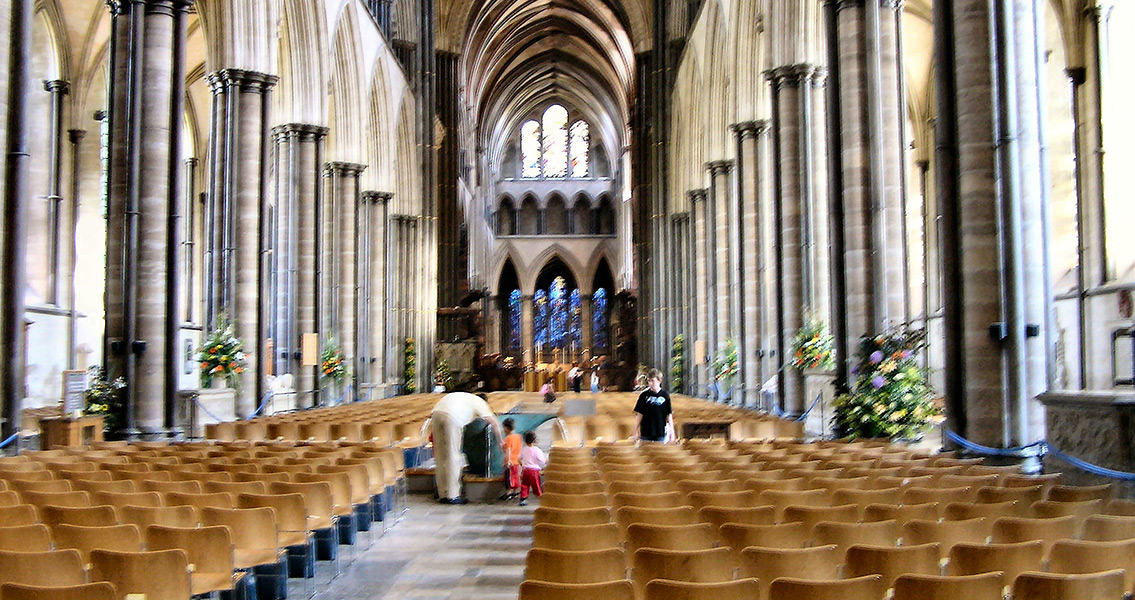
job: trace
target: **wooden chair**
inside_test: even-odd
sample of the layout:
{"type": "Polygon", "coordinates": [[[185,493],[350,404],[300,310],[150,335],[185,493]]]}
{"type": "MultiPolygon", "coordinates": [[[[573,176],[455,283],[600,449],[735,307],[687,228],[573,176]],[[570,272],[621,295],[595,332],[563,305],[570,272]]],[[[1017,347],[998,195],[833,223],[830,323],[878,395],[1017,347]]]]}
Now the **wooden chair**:
{"type": "Polygon", "coordinates": [[[668,550],[694,551],[711,549],[718,544],[716,535],[709,524],[703,523],[684,525],[665,525],[634,523],[628,526],[626,530],[626,548],[628,552],[632,553],[642,548],[652,548],[668,550]]]}
{"type": "Polygon", "coordinates": [[[976,488],[964,487],[939,488],[931,487],[909,487],[904,490],[902,498],[904,504],[910,504],[939,503],[939,517],[944,516],[946,505],[950,503],[970,503],[976,498],[976,488]]]}
{"type": "Polygon", "coordinates": [[[1043,541],[1043,556],[1047,558],[1049,550],[1057,541],[1074,538],[1076,531],[1076,523],[1073,515],[1055,518],[1005,518],[997,519],[994,523],[992,533],[992,541],[996,543],[1007,543],[1038,540],[1043,541]]]}
{"type": "Polygon", "coordinates": [[[0,551],[0,582],[38,586],[66,586],[79,585],[86,582],[83,559],[79,551],[68,549],[40,552],[8,551],[0,551]]]}
{"type": "Polygon", "coordinates": [[[231,532],[235,569],[251,569],[258,566],[277,564],[282,556],[284,547],[279,543],[278,530],[275,511],[269,508],[230,509],[219,508],[202,508],[200,512],[202,525],[206,527],[220,526],[228,528],[231,532]]]}
{"type": "Polygon", "coordinates": [[[595,584],[561,584],[539,581],[525,581],[521,584],[519,592],[519,600],[635,600],[635,590],[630,581],[624,580],[620,581],[595,584]]]}
{"type": "Polygon", "coordinates": [[[613,522],[610,508],[572,509],[563,509],[539,507],[534,511],[534,523],[551,523],[565,525],[588,525],[608,523],[613,522]]]}
{"type": "Polygon", "coordinates": [[[0,585],[0,598],[7,600],[117,600],[117,596],[114,586],[108,582],[95,583],[66,586],[35,586],[6,583],[0,585]]]}
{"type": "Polygon", "coordinates": [[[0,508],[15,506],[23,503],[18,494],[12,491],[5,490],[0,492],[0,508]]]}
{"type": "Polygon", "coordinates": [[[855,522],[834,522],[822,521],[815,524],[812,528],[811,540],[813,545],[819,546],[830,545],[836,545],[839,555],[843,556],[851,545],[861,545],[882,546],[895,545],[899,537],[899,528],[896,521],[883,521],[863,523],[855,522]]]}
{"type": "Polygon", "coordinates": [[[811,533],[801,522],[770,525],[753,525],[733,523],[723,524],[719,529],[720,536],[735,552],[740,553],[745,547],[756,546],[769,548],[794,549],[803,547],[811,537],[811,533]]]}
{"type": "MultiPolygon", "coordinates": [[[[676,491],[676,486],[668,480],[640,481],[636,480],[613,480],[606,483],[606,491],[610,494],[624,493],[645,494],[656,494],[676,491]]],[[[546,486],[549,492],[553,490],[562,488],[565,493],[569,492],[569,488],[562,486],[573,486],[594,485],[595,482],[581,482],[579,483],[557,483],[555,489],[551,486],[546,486]]]]}
{"type": "Polygon", "coordinates": [[[768,589],[768,600],[827,600],[835,598],[842,600],[882,600],[886,591],[880,575],[868,575],[851,579],[827,580],[809,580],[790,577],[782,577],[772,581],[768,589]]]}
{"type": "Polygon", "coordinates": [[[527,552],[525,575],[526,579],[561,583],[602,583],[627,579],[625,556],[621,548],[611,548],[600,550],[580,551],[539,548],[533,548],[527,552]]]}
{"type": "Polygon", "coordinates": [[[703,521],[708,522],[719,528],[726,523],[751,524],[757,524],[770,525],[774,523],[775,512],[774,508],[770,506],[759,507],[753,506],[738,508],[734,507],[706,506],[698,510],[699,518],[703,521]]]}
{"type": "Polygon", "coordinates": [[[238,497],[238,506],[243,509],[254,508],[270,508],[275,512],[277,528],[278,543],[281,547],[306,546],[311,538],[303,496],[299,494],[265,495],[243,494],[238,497]]]}
{"type": "Polygon", "coordinates": [[[66,524],[93,527],[113,526],[118,524],[118,518],[114,507],[105,506],[77,507],[43,506],[39,510],[41,521],[50,527],[62,524],[66,524]]]}
{"type": "Polygon", "coordinates": [[[1084,574],[1119,569],[1124,571],[1123,590],[1131,591],[1135,584],[1135,540],[1103,541],[1062,540],[1054,544],[1049,554],[1048,569],[1052,573],[1075,574],[1084,574]]]}
{"type": "Polygon", "coordinates": [[[148,526],[155,525],[170,527],[195,527],[200,523],[197,511],[193,506],[146,507],[142,506],[125,506],[119,511],[121,524],[131,524],[137,526],[140,531],[145,531],[148,526]]]}
{"type": "Polygon", "coordinates": [[[1123,586],[1123,571],[1117,570],[1099,573],[1075,575],[1032,572],[1024,573],[1017,577],[1013,587],[1013,600],[1098,600],[1122,598],[1126,590],[1123,586]]]}
{"type": "Polygon", "coordinates": [[[992,528],[992,521],[981,517],[972,519],[949,521],[925,520],[914,520],[903,524],[902,531],[903,544],[918,545],[930,543],[938,543],[940,552],[942,559],[948,556],[953,546],[960,543],[979,544],[985,544],[989,539],[992,528]]]}
{"type": "Polygon", "coordinates": [[[95,581],[107,581],[113,584],[121,600],[132,594],[143,594],[150,600],[173,600],[189,598],[191,591],[188,558],[184,550],[175,549],[152,552],[119,552],[95,549],[91,554],[90,580],[95,581]]]}
{"type": "MultiPolygon", "coordinates": [[[[607,490],[602,481],[588,481],[586,482],[556,482],[554,487],[545,485],[546,493],[580,494],[601,493],[607,490]]],[[[671,491],[667,488],[660,491],[671,491]]],[[[652,484],[664,482],[648,482],[652,484]]],[[[634,490],[620,490],[623,491],[636,491],[634,490]]]]}
{"type": "Polygon", "coordinates": [[[752,579],[742,579],[728,582],[714,583],[703,583],[685,582],[662,579],[655,579],[647,583],[645,587],[645,597],[654,600],[749,600],[757,598],[759,591],[758,581],[752,579]]]}
{"type": "Polygon", "coordinates": [[[8,487],[22,496],[27,492],[37,492],[58,493],[74,491],[73,490],[71,481],[64,479],[47,479],[41,480],[38,479],[34,480],[9,480],[8,487]]]}
{"type": "Polygon", "coordinates": [[[212,508],[235,508],[235,500],[233,496],[226,492],[204,493],[190,493],[170,492],[165,495],[165,505],[170,506],[192,506],[199,510],[207,507],[212,508]]]}
{"type": "MultiPolygon", "coordinates": [[[[749,490],[734,491],[724,490],[717,491],[703,490],[691,490],[685,490],[689,503],[697,509],[709,506],[744,508],[754,506],[757,497],[749,490]]],[[[688,482],[680,482],[681,485],[688,482]]]]}
{"type": "MultiPolygon", "coordinates": [[[[73,480],[72,485],[75,490],[84,491],[92,495],[92,497],[99,492],[132,493],[138,491],[135,482],[128,480],[108,480],[104,481],[88,480],[73,480]]],[[[97,473],[106,473],[102,471],[97,473]]]]}
{"type": "Polygon", "coordinates": [[[871,504],[883,504],[898,505],[901,501],[902,492],[901,488],[879,489],[857,489],[838,489],[831,492],[831,500],[833,505],[854,504],[864,508],[871,504]]]}
{"type": "Polygon", "coordinates": [[[35,507],[27,504],[18,504],[10,506],[0,506],[0,527],[4,527],[28,525],[39,523],[38,515],[35,507]]]}
{"type": "Polygon", "coordinates": [[[1103,500],[1096,499],[1079,501],[1042,501],[1033,504],[1031,508],[1037,518],[1052,518],[1070,516],[1076,521],[1076,534],[1079,535],[1087,518],[1100,513],[1103,507],[1103,500]]]}
{"type": "Polygon", "coordinates": [[[962,576],[915,575],[902,575],[895,580],[893,600],[955,600],[962,598],[969,600],[1002,600],[1005,581],[1004,573],[993,572],[981,574],[962,576]]]}
{"type": "Polygon", "coordinates": [[[800,477],[790,478],[786,478],[766,479],[762,477],[755,477],[749,476],[743,483],[744,488],[750,490],[759,497],[763,493],[767,491],[806,491],[804,479],[800,477]]]}
{"type": "Polygon", "coordinates": [[[991,522],[1002,517],[1029,517],[1033,516],[1031,507],[1021,505],[1019,501],[1007,501],[996,503],[959,503],[953,502],[946,505],[944,515],[945,520],[965,520],[977,518],[986,518],[991,522]]]}
{"type": "Polygon", "coordinates": [[[98,492],[94,494],[94,501],[96,505],[108,505],[112,506],[116,509],[121,509],[126,506],[142,506],[159,507],[164,505],[162,496],[156,492],[140,492],[128,493],[98,492]]]}
{"type": "Polygon", "coordinates": [[[194,596],[233,589],[246,573],[235,574],[233,545],[230,530],[223,526],[210,526],[189,528],[166,527],[154,525],[146,529],[146,544],[149,551],[180,549],[185,552],[192,568],[190,575],[191,594],[194,596]]]}
{"type": "Polygon", "coordinates": [[[805,528],[810,531],[817,523],[825,521],[830,522],[853,523],[859,521],[860,513],[858,505],[848,505],[836,506],[797,506],[793,505],[785,507],[782,522],[800,522],[804,524],[805,528]]]}
{"type": "Polygon", "coordinates": [[[615,512],[615,522],[624,533],[631,524],[666,525],[693,525],[700,522],[692,507],[686,506],[671,508],[646,508],[631,506],[619,507],[615,512]]]}
{"type": "Polygon", "coordinates": [[[700,583],[720,583],[732,581],[738,565],[730,550],[726,548],[715,548],[707,550],[687,551],[644,548],[633,553],[633,583],[638,590],[643,591],[647,583],[656,579],[664,579],[700,583]]]}
{"type": "Polygon", "coordinates": [[[576,551],[597,550],[622,547],[622,536],[618,526],[612,523],[596,525],[570,526],[542,523],[533,526],[533,547],[560,550],[572,550],[576,551]]]}
{"type": "Polygon", "coordinates": [[[1003,543],[981,544],[958,543],[950,550],[947,571],[948,575],[973,575],[994,572],[1003,572],[1006,581],[1014,581],[1020,573],[1041,569],[1043,554],[1043,544],[1038,540],[1017,543],[1003,543]]]}
{"type": "Polygon", "coordinates": [[[916,519],[927,520],[936,520],[940,518],[937,503],[926,503],[922,504],[904,504],[900,505],[880,504],[870,504],[863,509],[863,521],[895,520],[900,523],[916,519]]]}
{"type": "Polygon", "coordinates": [[[1060,483],[1061,474],[1057,473],[1041,475],[1010,474],[1002,477],[1001,482],[1002,487],[1031,487],[1037,485],[1041,485],[1044,490],[1046,497],[1049,489],[1060,483]]]}
{"type": "Polygon", "coordinates": [[[740,555],[742,577],[756,578],[761,591],[759,598],[768,598],[771,583],[779,578],[788,577],[817,581],[839,579],[839,568],[843,561],[835,545],[829,545],[806,548],[784,548],[750,547],[743,549],[740,555]]]}
{"type": "Polygon", "coordinates": [[[1045,489],[1043,485],[1035,485],[1024,487],[1012,487],[990,486],[978,488],[976,502],[981,503],[997,503],[1011,501],[1017,501],[1020,506],[1029,507],[1034,503],[1043,500],[1045,489]]]}
{"type": "Polygon", "coordinates": [[[540,506],[555,508],[578,509],[585,508],[606,507],[608,504],[606,493],[579,494],[568,494],[551,492],[547,492],[540,499],[540,506]]]}
{"type": "Polygon", "coordinates": [[[1106,514],[1089,516],[1084,523],[1082,535],[1084,540],[1093,541],[1109,541],[1135,539],[1135,516],[1121,516],[1106,514]]]}
{"type": "Polygon", "coordinates": [[[657,494],[643,494],[620,492],[612,496],[611,506],[617,508],[627,506],[631,506],[645,508],[672,508],[684,506],[685,502],[680,493],[676,492],[669,492],[657,494]]]}
{"type": "Polygon", "coordinates": [[[909,574],[936,575],[940,573],[939,560],[940,553],[937,543],[893,547],[852,545],[846,553],[845,577],[852,578],[870,574],[880,574],[887,587],[893,587],[894,582],[900,575],[909,574]]]}
{"type": "Polygon", "coordinates": [[[47,526],[40,524],[32,524],[19,526],[0,527],[0,551],[15,552],[46,552],[52,550],[52,541],[50,531],[47,526]]]}
{"type": "Polygon", "coordinates": [[[773,506],[775,511],[777,521],[783,521],[785,509],[790,506],[802,506],[823,507],[828,506],[828,496],[824,489],[802,491],[796,490],[768,490],[761,492],[758,496],[757,504],[763,506],[773,506]]]}
{"type": "Polygon", "coordinates": [[[1093,500],[1107,501],[1111,499],[1115,490],[1111,483],[1091,486],[1077,486],[1055,485],[1048,490],[1047,500],[1057,502],[1081,502],[1093,500]]]}
{"type": "Polygon", "coordinates": [[[45,492],[27,491],[19,494],[25,503],[37,506],[44,506],[48,505],[72,507],[92,506],[91,497],[88,493],[80,491],[56,492],[45,492]]]}
{"type": "Polygon", "coordinates": [[[1121,499],[1113,499],[1106,502],[1103,512],[1104,514],[1118,516],[1135,516],[1135,500],[1121,499]]]}
{"type": "Polygon", "coordinates": [[[87,527],[62,524],[53,528],[53,535],[56,549],[74,549],[80,552],[85,562],[90,562],[90,554],[96,550],[106,550],[118,552],[140,552],[142,548],[142,539],[139,529],[133,525],[120,525],[105,527],[87,527]]]}
{"type": "Polygon", "coordinates": [[[305,509],[307,516],[307,526],[306,531],[315,531],[328,529],[336,525],[337,519],[333,512],[333,503],[331,485],[325,482],[309,482],[305,483],[289,482],[274,482],[269,485],[269,494],[299,494],[303,497],[305,509]]]}

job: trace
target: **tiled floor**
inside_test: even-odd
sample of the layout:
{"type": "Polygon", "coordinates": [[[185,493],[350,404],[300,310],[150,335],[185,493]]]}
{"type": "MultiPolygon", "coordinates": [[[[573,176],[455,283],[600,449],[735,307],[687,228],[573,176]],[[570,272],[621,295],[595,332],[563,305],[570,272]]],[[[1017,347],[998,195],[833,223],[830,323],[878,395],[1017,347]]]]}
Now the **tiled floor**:
{"type": "MultiPolygon", "coordinates": [[[[459,506],[439,505],[426,495],[410,495],[409,510],[398,523],[381,538],[376,537],[371,549],[359,551],[357,559],[347,567],[351,551],[341,546],[342,572],[329,585],[325,583],[330,575],[330,566],[320,565],[318,598],[333,600],[378,600],[382,599],[445,600],[516,600],[523,576],[525,556],[531,544],[532,515],[535,505],[520,507],[514,503],[474,504],[459,506]]],[[[302,581],[291,580],[290,598],[303,599],[302,581]]],[[[367,533],[360,533],[361,546],[365,547],[367,533]]]]}

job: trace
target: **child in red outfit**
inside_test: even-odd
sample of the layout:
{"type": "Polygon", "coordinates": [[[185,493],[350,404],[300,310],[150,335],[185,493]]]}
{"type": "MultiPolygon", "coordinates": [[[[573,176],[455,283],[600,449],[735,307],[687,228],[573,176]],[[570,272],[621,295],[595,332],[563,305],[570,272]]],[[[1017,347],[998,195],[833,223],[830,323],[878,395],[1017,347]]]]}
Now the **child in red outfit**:
{"type": "Polygon", "coordinates": [[[527,504],[527,498],[530,492],[534,493],[537,497],[542,496],[541,471],[547,464],[547,458],[542,450],[536,446],[536,436],[534,432],[530,431],[524,435],[525,446],[521,449],[519,460],[521,468],[520,505],[523,506],[527,504]]]}
{"type": "Polygon", "coordinates": [[[502,424],[506,436],[502,444],[506,471],[506,490],[500,499],[510,499],[516,497],[520,487],[521,472],[519,459],[523,444],[521,436],[514,432],[515,424],[513,418],[505,418],[502,424]]]}

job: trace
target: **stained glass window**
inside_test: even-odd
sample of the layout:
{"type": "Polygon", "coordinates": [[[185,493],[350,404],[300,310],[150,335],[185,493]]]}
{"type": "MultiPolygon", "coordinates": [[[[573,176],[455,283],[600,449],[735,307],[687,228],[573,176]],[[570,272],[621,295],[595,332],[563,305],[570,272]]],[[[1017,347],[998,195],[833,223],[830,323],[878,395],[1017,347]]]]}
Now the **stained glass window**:
{"type": "Polygon", "coordinates": [[[572,124],[569,133],[569,150],[571,170],[571,177],[587,177],[589,174],[588,164],[589,150],[589,125],[584,121],[580,120],[572,124]]]}
{"type": "Polygon", "coordinates": [[[593,346],[600,348],[606,348],[608,345],[608,319],[607,308],[608,302],[606,290],[604,288],[600,288],[593,293],[593,346]]]}
{"type": "Polygon", "coordinates": [[[538,350],[542,350],[548,345],[548,332],[549,310],[547,292],[543,290],[537,290],[534,295],[534,318],[535,342],[538,350]]]}
{"type": "Polygon", "coordinates": [[[581,343],[582,315],[582,309],[581,296],[578,290],[573,290],[570,295],[570,301],[569,305],[570,315],[570,336],[572,341],[576,348],[579,348],[581,343]]]}
{"type": "Polygon", "coordinates": [[[545,177],[566,177],[568,173],[567,146],[567,112],[562,105],[552,105],[545,110],[542,120],[543,146],[543,173],[545,177]]]}
{"type": "Polygon", "coordinates": [[[521,291],[518,289],[512,291],[509,297],[509,309],[510,339],[509,344],[511,349],[519,349],[521,346],[521,291]]]}
{"type": "Polygon", "coordinates": [[[549,295],[551,307],[550,324],[550,342],[553,348],[564,348],[567,344],[568,338],[567,327],[569,323],[568,318],[568,300],[566,288],[566,280],[562,277],[556,277],[551,286],[549,295]]]}
{"type": "Polygon", "coordinates": [[[533,178],[540,176],[541,149],[540,126],[535,120],[524,122],[521,129],[522,173],[522,177],[533,178]]]}

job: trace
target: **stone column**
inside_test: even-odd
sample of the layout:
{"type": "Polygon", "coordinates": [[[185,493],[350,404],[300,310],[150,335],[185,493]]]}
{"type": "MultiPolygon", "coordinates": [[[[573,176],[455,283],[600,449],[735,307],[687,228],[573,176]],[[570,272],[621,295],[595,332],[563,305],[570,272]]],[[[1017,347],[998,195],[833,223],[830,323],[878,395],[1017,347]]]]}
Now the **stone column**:
{"type": "Polygon", "coordinates": [[[51,96],[50,130],[48,134],[50,142],[47,201],[48,202],[46,238],[48,242],[46,300],[48,304],[60,305],[60,285],[60,226],[62,218],[63,126],[63,97],[69,94],[69,85],[67,81],[54,80],[44,82],[44,88],[51,96]]]}
{"type": "MultiPolygon", "coordinates": [[[[693,250],[694,282],[692,289],[696,308],[695,315],[695,334],[691,346],[692,355],[696,357],[696,349],[699,344],[705,346],[707,359],[713,350],[709,343],[711,325],[710,320],[710,308],[714,299],[710,296],[709,277],[710,262],[707,251],[708,237],[707,208],[707,189],[697,189],[688,192],[693,218],[693,250]]],[[[691,369],[692,395],[703,396],[709,393],[707,387],[711,380],[707,376],[708,369],[700,366],[696,366],[691,369]]]]}
{"type": "Polygon", "coordinates": [[[328,242],[333,249],[334,270],[337,290],[335,320],[332,329],[349,364],[352,378],[357,382],[360,364],[358,354],[360,329],[357,324],[362,321],[358,299],[358,285],[360,280],[359,263],[359,235],[360,201],[359,176],[365,169],[366,165],[344,162],[331,162],[326,165],[325,172],[331,183],[331,211],[327,219],[337,222],[336,233],[328,242]]]}
{"type": "Polygon", "coordinates": [[[70,182],[71,192],[70,210],[68,232],[68,267],[67,290],[68,313],[67,358],[68,369],[73,370],[77,368],[76,348],[77,330],[76,293],[75,279],[77,260],[77,231],[80,207],[81,163],[81,143],[86,134],[86,130],[76,129],[68,129],[68,139],[71,146],[71,178],[70,182]]]}
{"type": "Polygon", "coordinates": [[[595,354],[591,350],[593,343],[593,300],[592,293],[581,294],[581,333],[580,358],[582,359],[585,351],[591,355],[595,354]]]}
{"type": "Polygon", "coordinates": [[[390,192],[364,192],[364,201],[370,199],[372,213],[370,229],[369,262],[369,296],[366,306],[368,314],[367,319],[370,329],[370,348],[369,352],[371,368],[370,377],[372,384],[382,386],[388,384],[387,355],[393,347],[388,337],[388,311],[390,278],[389,271],[389,206],[394,194],[390,192]]]}
{"type": "Polygon", "coordinates": [[[989,446],[1009,446],[1031,442],[1042,434],[1035,422],[1042,413],[1034,398],[1043,390],[1046,323],[1038,318],[1046,296],[1036,270],[1046,267],[1043,248],[1045,242],[1042,192],[1043,156],[1038,94],[1039,57],[1036,4],[1030,1],[959,0],[934,6],[934,27],[938,106],[936,172],[942,218],[942,255],[946,340],[945,375],[949,426],[968,438],[989,446]],[[1039,265],[1025,265],[1024,248],[1030,248],[1030,261],[1039,265]],[[972,40],[992,40],[977,45],[972,40]]]}
{"type": "MultiPolygon", "coordinates": [[[[827,0],[837,4],[836,31],[830,38],[837,45],[840,129],[838,153],[841,161],[843,216],[842,229],[843,247],[835,249],[844,257],[844,289],[838,291],[846,301],[846,314],[833,315],[846,321],[833,327],[836,331],[845,330],[847,348],[853,353],[861,336],[878,332],[906,321],[906,298],[902,202],[903,120],[898,81],[902,58],[897,51],[896,11],[900,10],[895,0],[827,0]]],[[[855,360],[850,355],[840,360],[855,360]]]]}
{"type": "Polygon", "coordinates": [[[745,405],[755,405],[762,384],[766,376],[761,354],[765,348],[762,338],[769,325],[763,310],[768,291],[762,280],[764,263],[770,258],[763,231],[767,226],[765,220],[767,195],[762,194],[762,171],[761,138],[770,126],[767,120],[738,123],[732,126],[736,138],[738,162],[739,215],[737,226],[740,232],[739,271],[740,285],[735,293],[741,297],[741,308],[739,350],[742,364],[742,386],[745,405]]]}
{"type": "Polygon", "coordinates": [[[217,315],[224,313],[232,320],[236,334],[244,343],[248,365],[237,393],[236,416],[246,418],[253,413],[266,388],[264,378],[268,357],[263,355],[267,338],[267,306],[263,300],[268,287],[268,266],[263,259],[269,247],[267,224],[269,124],[270,91],[278,80],[275,76],[238,69],[225,69],[208,74],[207,80],[213,93],[211,148],[207,169],[209,221],[214,225],[207,230],[213,257],[207,278],[210,293],[206,299],[206,328],[215,327],[217,315]]]}
{"type": "Polygon", "coordinates": [[[319,221],[322,202],[322,188],[318,185],[323,141],[328,131],[325,127],[293,123],[276,127],[273,131],[277,152],[277,198],[276,261],[278,277],[277,292],[277,318],[275,340],[279,362],[276,373],[294,375],[298,406],[305,407],[318,403],[318,367],[301,367],[301,342],[303,334],[322,333],[318,326],[319,304],[319,253],[321,245],[319,221]]]}
{"type": "Polygon", "coordinates": [[[812,157],[808,155],[810,140],[807,104],[813,65],[798,64],[778,67],[769,74],[773,85],[773,131],[778,182],[774,209],[777,253],[776,265],[778,297],[777,347],[780,397],[785,411],[790,415],[800,415],[805,408],[804,384],[802,374],[788,364],[792,337],[802,325],[809,308],[813,279],[809,221],[812,209],[811,194],[812,173],[807,172],[812,157]]]}
{"type": "Polygon", "coordinates": [[[108,210],[106,315],[107,361],[111,377],[122,375],[126,379],[127,433],[132,436],[161,437],[172,427],[180,352],[175,343],[178,323],[177,294],[181,159],[179,155],[184,92],[186,15],[191,2],[184,0],[139,0],[108,3],[112,12],[110,141],[108,210]]]}
{"type": "MultiPolygon", "coordinates": [[[[714,332],[712,336],[716,343],[713,348],[714,352],[722,350],[729,339],[736,339],[734,327],[731,296],[736,277],[732,267],[736,250],[732,243],[734,238],[731,232],[738,224],[731,209],[732,203],[732,174],[735,162],[729,159],[709,162],[706,166],[710,176],[710,194],[713,210],[713,232],[710,236],[709,245],[713,262],[713,274],[712,281],[714,288],[711,295],[714,308],[714,332]]],[[[734,381],[739,390],[743,379],[739,377],[734,381]]],[[[728,393],[730,390],[719,390],[719,393],[728,393]]],[[[731,395],[730,399],[737,399],[731,395]]]]}

